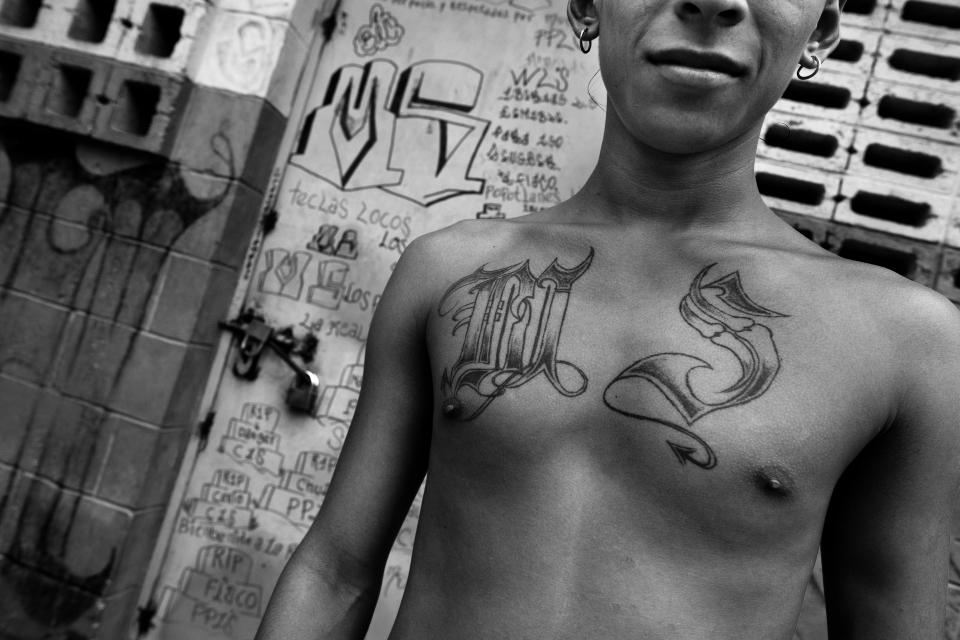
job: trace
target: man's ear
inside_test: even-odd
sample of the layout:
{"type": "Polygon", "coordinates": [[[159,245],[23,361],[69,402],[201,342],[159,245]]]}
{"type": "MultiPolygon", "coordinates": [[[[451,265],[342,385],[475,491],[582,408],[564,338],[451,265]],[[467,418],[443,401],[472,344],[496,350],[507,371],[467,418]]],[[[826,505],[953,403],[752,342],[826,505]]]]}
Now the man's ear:
{"type": "Polygon", "coordinates": [[[599,24],[596,0],[568,0],[567,13],[568,20],[571,26],[578,37],[583,33],[582,40],[587,41],[595,39],[599,34],[599,24]]]}
{"type": "Polygon", "coordinates": [[[840,39],[840,23],[841,7],[847,0],[827,0],[819,21],[816,28],[812,34],[801,60],[801,65],[813,55],[817,55],[821,60],[825,59],[836,47],[840,39]]]}

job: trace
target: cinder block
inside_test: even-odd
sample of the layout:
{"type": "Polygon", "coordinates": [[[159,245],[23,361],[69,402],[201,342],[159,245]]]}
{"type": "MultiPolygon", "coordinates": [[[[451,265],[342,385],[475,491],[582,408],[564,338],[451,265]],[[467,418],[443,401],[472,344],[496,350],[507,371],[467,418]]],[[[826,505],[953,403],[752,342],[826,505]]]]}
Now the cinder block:
{"type": "MultiPolygon", "coordinates": [[[[956,303],[960,305],[960,250],[952,248],[945,248],[943,251],[941,267],[939,273],[935,286],[936,290],[956,303]]],[[[960,525],[954,533],[960,536],[960,525]]]]}
{"type": "Polygon", "coordinates": [[[47,41],[51,45],[110,59],[115,57],[122,42],[129,37],[129,24],[128,17],[132,0],[50,0],[55,8],[54,18],[56,22],[55,35],[47,41]]]}
{"type": "Polygon", "coordinates": [[[122,553],[118,555],[118,563],[110,588],[110,592],[118,592],[141,585],[155,547],[165,511],[163,507],[136,513],[130,524],[129,533],[125,538],[122,553]]]}
{"type": "Polygon", "coordinates": [[[95,620],[87,627],[76,629],[78,633],[84,634],[88,637],[103,640],[132,638],[136,636],[137,632],[135,626],[138,614],[138,599],[140,590],[136,588],[132,588],[106,596],[101,599],[102,608],[97,613],[95,620]]]}
{"type": "Polygon", "coordinates": [[[41,0],[4,0],[0,5],[0,24],[4,27],[18,27],[24,29],[30,29],[36,26],[43,7],[41,0]]]}
{"type": "MultiPolygon", "coordinates": [[[[65,562],[81,575],[89,575],[107,568],[112,556],[119,560],[119,556],[124,544],[131,536],[130,528],[133,523],[130,512],[84,497],[80,497],[69,529],[65,557],[65,562]]],[[[112,588],[117,589],[120,584],[111,584],[112,588]]]]}
{"type": "Polygon", "coordinates": [[[117,372],[116,385],[111,391],[111,406],[118,411],[142,420],[156,424],[164,424],[168,412],[183,399],[175,393],[176,382],[181,373],[189,347],[140,332],[133,342],[129,355],[117,372]]]}
{"type": "Polygon", "coordinates": [[[89,297],[92,290],[90,283],[96,280],[96,264],[94,259],[98,251],[106,241],[106,237],[81,225],[81,221],[75,222],[34,214],[22,243],[22,248],[15,273],[12,278],[11,287],[16,290],[23,291],[58,304],[78,308],[85,308],[89,303],[89,297]]]}
{"type": "Polygon", "coordinates": [[[74,493],[66,492],[47,480],[19,474],[13,490],[8,497],[0,543],[5,550],[10,550],[13,543],[17,541],[19,549],[15,559],[28,567],[76,578],[77,583],[84,578],[90,579],[89,589],[94,590],[98,575],[103,577],[103,587],[114,570],[132,519],[128,512],[74,493]]]}
{"type": "MultiPolygon", "coordinates": [[[[4,518],[0,518],[0,548],[6,550],[16,538],[20,526],[19,517],[26,503],[29,478],[27,474],[12,467],[7,490],[4,494],[5,504],[4,518]]],[[[4,581],[0,580],[0,585],[4,581]]]]}
{"type": "MultiPolygon", "coordinates": [[[[881,41],[878,59],[874,72],[875,77],[897,84],[913,85],[947,92],[960,93],[960,48],[955,34],[953,43],[901,35],[885,34],[881,41]]],[[[960,6],[956,9],[960,14],[960,6]]]]}
{"type": "Polygon", "coordinates": [[[226,194],[222,202],[188,228],[178,239],[173,250],[230,267],[240,267],[247,251],[251,238],[260,218],[263,195],[242,183],[207,177],[207,181],[218,189],[224,189],[226,194]]]}
{"type": "Polygon", "coordinates": [[[289,117],[293,104],[295,94],[305,62],[308,49],[307,43],[295,29],[289,23],[284,26],[282,37],[282,44],[279,54],[271,72],[270,82],[266,95],[267,101],[271,104],[285,117],[289,117]]]}
{"type": "MultiPolygon", "coordinates": [[[[133,366],[148,367],[150,363],[136,362],[135,357],[146,355],[133,347],[138,336],[132,328],[88,315],[77,314],[72,317],[63,332],[63,344],[62,355],[57,364],[56,383],[63,392],[96,404],[107,405],[118,393],[118,380],[124,369],[133,366]]],[[[159,368],[154,379],[139,392],[142,397],[154,390],[162,397],[164,376],[169,373],[169,363],[160,362],[168,366],[159,368]]],[[[156,402],[164,402],[159,396],[156,402]]]]}
{"type": "Polygon", "coordinates": [[[188,442],[194,431],[195,423],[191,426],[173,429],[165,429],[159,437],[151,462],[153,470],[147,474],[147,481],[137,499],[138,508],[163,507],[167,506],[177,478],[188,442]]]}
{"type": "Polygon", "coordinates": [[[64,309],[20,295],[14,292],[7,292],[0,304],[0,324],[9,338],[0,340],[0,373],[16,376],[30,382],[40,383],[47,380],[59,345],[59,338],[67,322],[67,313],[64,309]]]}
{"type": "Polygon", "coordinates": [[[31,424],[22,467],[67,488],[87,492],[92,491],[95,486],[109,447],[110,437],[106,424],[106,415],[102,409],[72,398],[50,394],[43,396],[45,405],[39,408],[31,424]]]}
{"type": "Polygon", "coordinates": [[[854,128],[852,124],[811,118],[791,117],[787,118],[779,114],[768,114],[765,120],[758,149],[758,157],[802,167],[813,167],[822,171],[842,172],[846,169],[853,137],[854,128]]]}
{"type": "MultiPolygon", "coordinates": [[[[62,6],[70,12],[70,21],[65,33],[66,39],[77,42],[101,45],[105,43],[112,24],[115,18],[114,14],[117,8],[117,0],[76,0],[65,5],[61,0],[53,0],[54,6],[62,6]]],[[[103,53],[108,54],[115,52],[115,47],[103,53]]]]}
{"type": "Polygon", "coordinates": [[[906,86],[877,79],[873,79],[868,87],[867,104],[861,116],[860,125],[949,143],[956,142],[959,128],[958,115],[960,108],[960,94],[951,94],[938,91],[906,86]]]}
{"type": "Polygon", "coordinates": [[[49,43],[63,27],[58,24],[57,8],[52,4],[38,0],[5,0],[0,6],[0,38],[6,39],[15,39],[32,43],[49,43]]]}
{"type": "Polygon", "coordinates": [[[889,17],[886,26],[890,31],[920,36],[955,43],[957,31],[960,26],[960,8],[954,0],[892,0],[889,17]]]}
{"type": "MultiPolygon", "coordinates": [[[[4,456],[17,472],[27,472],[31,474],[36,474],[47,445],[51,428],[55,422],[61,396],[56,390],[49,389],[45,390],[40,389],[34,397],[35,401],[29,414],[19,428],[23,432],[18,434],[14,428],[9,448],[5,448],[4,456]]],[[[54,481],[53,477],[47,480],[54,481]]]]}
{"type": "Polygon", "coordinates": [[[4,579],[0,581],[0,626],[5,631],[15,630],[16,636],[4,634],[5,638],[41,638],[46,637],[75,638],[112,637],[92,635],[99,629],[100,608],[105,600],[98,595],[99,579],[89,581],[94,588],[81,589],[69,581],[75,576],[65,575],[66,580],[53,579],[50,575],[60,567],[51,562],[41,571],[24,565],[16,552],[12,551],[8,555],[0,558],[0,574],[4,579]]]}
{"type": "Polygon", "coordinates": [[[104,94],[106,103],[100,109],[94,130],[95,137],[103,140],[146,151],[167,155],[175,137],[176,127],[190,91],[191,85],[186,79],[162,72],[154,72],[123,64],[115,63],[104,94]]]}
{"type": "Polygon", "coordinates": [[[0,463],[0,495],[6,496],[12,488],[12,484],[15,472],[14,468],[6,464],[0,463]]]}
{"type": "Polygon", "coordinates": [[[195,428],[198,420],[199,404],[204,390],[209,380],[211,366],[213,361],[214,349],[198,346],[191,346],[187,351],[173,390],[173,401],[168,408],[163,425],[169,428],[178,428],[182,427],[195,428]]]}
{"type": "Polygon", "coordinates": [[[237,270],[216,265],[190,258],[174,255],[169,260],[162,281],[154,314],[149,327],[150,331],[159,335],[182,341],[203,344],[214,344],[221,332],[216,322],[226,317],[238,278],[237,270]]]}
{"type": "Polygon", "coordinates": [[[960,248],[960,197],[954,200],[954,207],[948,227],[946,238],[946,245],[956,248],[960,248]]]}
{"type": "Polygon", "coordinates": [[[41,46],[12,40],[0,37],[0,116],[11,118],[19,118],[25,115],[29,106],[30,100],[45,65],[47,49],[41,46]]]}
{"type": "Polygon", "coordinates": [[[121,43],[117,52],[117,59],[123,62],[173,74],[186,74],[188,61],[199,31],[209,7],[208,3],[196,0],[133,0],[130,21],[134,25],[129,35],[121,43]]]}
{"type": "Polygon", "coordinates": [[[293,95],[306,53],[306,45],[287,22],[263,17],[255,14],[218,10],[212,14],[203,42],[198,42],[191,57],[188,74],[197,84],[227,91],[267,98],[283,116],[289,115],[293,95]]]}
{"type": "Polygon", "coordinates": [[[861,77],[866,77],[870,76],[880,44],[881,31],[872,30],[849,25],[845,19],[841,25],[841,39],[836,48],[824,62],[820,74],[829,82],[837,82],[835,74],[850,75],[861,77]]]}
{"type": "MultiPolygon", "coordinates": [[[[28,435],[31,430],[37,408],[37,402],[40,395],[37,387],[3,375],[0,379],[0,405],[4,411],[4,417],[3,436],[0,440],[0,462],[12,465],[19,465],[23,456],[28,435]]],[[[6,493],[0,490],[0,496],[6,493]]]]}
{"type": "Polygon", "coordinates": [[[945,624],[945,636],[946,640],[956,640],[960,639],[960,588],[950,585],[947,591],[947,608],[945,624]]]}
{"type": "Polygon", "coordinates": [[[197,85],[192,90],[171,154],[171,159],[194,171],[239,180],[259,191],[265,190],[288,119],[262,98],[232,93],[197,85]]]}
{"type": "Polygon", "coordinates": [[[52,51],[45,59],[31,97],[26,117],[34,122],[82,134],[90,134],[93,130],[97,113],[100,107],[97,98],[104,91],[110,71],[110,64],[102,59],[65,50],[52,51]]]}
{"type": "MultiPolygon", "coordinates": [[[[8,285],[12,284],[13,275],[18,268],[21,261],[21,253],[26,247],[26,239],[31,226],[34,221],[34,216],[13,205],[4,205],[0,199],[0,209],[3,213],[0,219],[0,282],[8,285]]],[[[4,291],[0,287],[0,292],[4,291]]]]}
{"type": "Polygon", "coordinates": [[[849,169],[850,175],[868,178],[880,182],[887,182],[935,192],[946,195],[953,194],[957,186],[960,169],[960,154],[957,146],[869,129],[861,128],[855,133],[853,145],[856,151],[852,154],[849,169]]]}
{"type": "Polygon", "coordinates": [[[329,2],[312,2],[308,0],[223,0],[217,5],[220,9],[235,12],[256,14],[264,17],[282,20],[288,22],[304,41],[309,41],[313,33],[319,26],[320,22],[333,3],[329,2]]]}
{"type": "Polygon", "coordinates": [[[106,242],[96,264],[96,278],[85,278],[85,284],[89,283],[89,302],[85,307],[94,315],[135,327],[141,327],[146,319],[150,299],[154,295],[158,277],[166,257],[166,252],[161,249],[114,236],[106,242]]]}
{"type": "Polygon", "coordinates": [[[833,120],[851,123],[856,122],[861,109],[860,101],[866,90],[866,77],[843,75],[828,77],[826,75],[822,78],[818,77],[812,80],[804,80],[792,79],[782,98],[774,106],[774,112],[790,114],[791,116],[833,120]]]}
{"type": "Polygon", "coordinates": [[[921,191],[887,183],[848,176],[843,182],[841,193],[844,198],[837,206],[835,219],[840,222],[906,237],[921,241],[938,243],[943,241],[949,218],[951,200],[948,196],[938,195],[928,191],[921,191]]]}
{"type": "Polygon", "coordinates": [[[35,0],[6,0],[5,4],[24,6],[34,4],[40,6],[34,24],[29,27],[0,23],[0,37],[6,36],[59,49],[66,49],[109,58],[114,56],[126,30],[123,9],[131,0],[116,0],[115,4],[108,0],[46,0],[41,3],[35,0]]]}
{"type": "Polygon", "coordinates": [[[861,28],[878,30],[882,30],[887,20],[889,4],[884,0],[848,0],[845,9],[842,22],[843,26],[853,26],[861,28]]]}
{"type": "Polygon", "coordinates": [[[110,442],[108,454],[104,457],[102,467],[98,469],[98,482],[91,490],[97,496],[126,507],[134,509],[139,507],[138,500],[148,479],[152,473],[165,471],[156,469],[152,463],[162,432],[159,428],[131,421],[119,415],[105,416],[103,430],[107,433],[110,442]]]}
{"type": "Polygon", "coordinates": [[[832,217],[835,204],[834,196],[839,193],[840,175],[822,171],[804,170],[761,159],[756,162],[757,183],[766,203],[772,208],[828,219],[832,217]]]}

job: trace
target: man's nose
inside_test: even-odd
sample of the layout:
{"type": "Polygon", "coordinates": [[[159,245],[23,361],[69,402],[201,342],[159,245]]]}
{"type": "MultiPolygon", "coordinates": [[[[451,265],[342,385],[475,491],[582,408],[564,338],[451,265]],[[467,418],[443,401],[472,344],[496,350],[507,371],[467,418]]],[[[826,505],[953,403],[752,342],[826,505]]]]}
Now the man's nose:
{"type": "Polygon", "coordinates": [[[745,18],[747,13],[747,0],[676,0],[675,5],[675,11],[682,21],[689,22],[699,22],[719,26],[732,26],[737,24],[745,18]]]}

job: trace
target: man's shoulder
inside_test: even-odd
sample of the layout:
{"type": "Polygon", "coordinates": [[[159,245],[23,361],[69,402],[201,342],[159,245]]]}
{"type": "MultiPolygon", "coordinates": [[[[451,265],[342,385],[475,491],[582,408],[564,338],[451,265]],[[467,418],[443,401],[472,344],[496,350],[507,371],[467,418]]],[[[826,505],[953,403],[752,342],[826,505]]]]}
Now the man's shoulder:
{"type": "Polygon", "coordinates": [[[484,220],[465,220],[418,236],[408,244],[396,266],[391,280],[393,286],[406,292],[411,300],[431,307],[450,283],[489,263],[495,265],[497,256],[517,245],[515,225],[502,221],[484,220]]]}
{"type": "Polygon", "coordinates": [[[956,305],[939,292],[884,267],[844,258],[825,252],[821,254],[810,253],[796,256],[796,261],[789,270],[794,276],[806,281],[811,290],[824,292],[835,298],[844,300],[857,311],[883,323],[892,331],[901,332],[905,330],[937,331],[956,327],[959,317],[956,305]]]}
{"type": "MultiPolygon", "coordinates": [[[[448,281],[452,277],[471,271],[488,262],[495,261],[496,256],[508,253],[519,246],[523,241],[521,225],[502,220],[464,220],[419,236],[410,243],[404,252],[402,260],[418,270],[423,275],[437,274],[440,281],[448,281]]],[[[435,278],[428,278],[425,284],[435,278]]]]}
{"type": "Polygon", "coordinates": [[[885,268],[838,258],[824,266],[820,276],[829,282],[837,299],[846,300],[847,306],[840,311],[851,315],[847,319],[869,329],[870,340],[886,358],[890,368],[895,374],[890,379],[898,389],[927,387],[935,382],[934,378],[953,372],[950,377],[960,376],[960,311],[955,303],[937,291],[885,268]]]}
{"type": "Polygon", "coordinates": [[[422,258],[437,260],[450,259],[455,257],[451,252],[475,254],[481,255],[487,254],[501,243],[517,239],[520,225],[514,221],[502,220],[465,219],[434,231],[426,233],[416,238],[410,246],[418,248],[422,258]]]}
{"type": "Polygon", "coordinates": [[[831,268],[837,278],[835,284],[843,294],[856,301],[874,318],[882,323],[896,342],[930,339],[940,342],[960,334],[960,313],[954,303],[940,293],[922,284],[882,267],[838,258],[831,268]]]}

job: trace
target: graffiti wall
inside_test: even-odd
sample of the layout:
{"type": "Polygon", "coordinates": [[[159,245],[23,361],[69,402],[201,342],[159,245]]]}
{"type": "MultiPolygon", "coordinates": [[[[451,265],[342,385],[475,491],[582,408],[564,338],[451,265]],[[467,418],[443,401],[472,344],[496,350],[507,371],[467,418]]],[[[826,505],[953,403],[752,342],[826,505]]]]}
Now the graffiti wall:
{"type": "MultiPolygon", "coordinates": [[[[158,614],[151,638],[251,638],[280,571],[318,511],[346,435],[363,377],[363,352],[370,320],[395,262],[413,237],[466,218],[504,218],[550,206],[576,191],[597,159],[604,97],[595,56],[580,53],[558,0],[511,1],[360,0],[343,3],[314,79],[300,90],[308,93],[292,143],[273,187],[278,223],[252,245],[246,267],[250,285],[243,308],[292,343],[293,359],[321,380],[314,416],[295,412],[285,402],[298,374],[273,353],[260,355],[255,381],[237,375],[230,364],[217,392],[211,429],[177,506],[155,596],[158,614]]],[[[403,591],[420,498],[413,505],[387,564],[381,601],[368,637],[385,638],[403,591]]]]}

